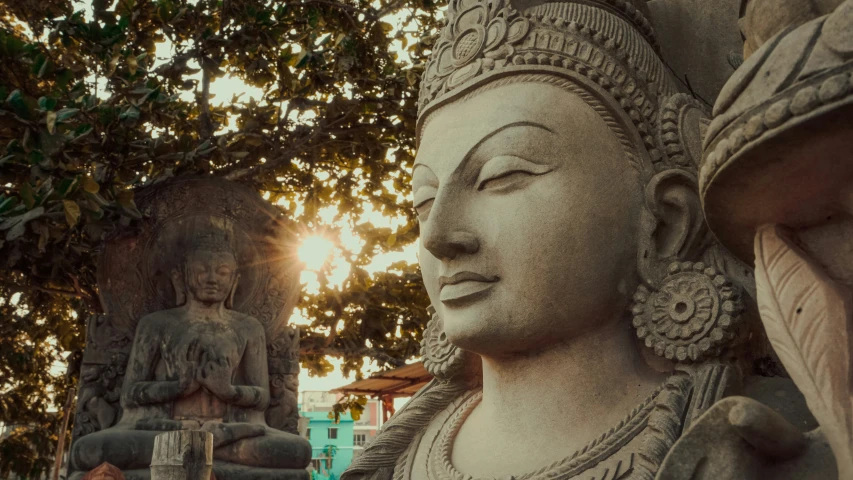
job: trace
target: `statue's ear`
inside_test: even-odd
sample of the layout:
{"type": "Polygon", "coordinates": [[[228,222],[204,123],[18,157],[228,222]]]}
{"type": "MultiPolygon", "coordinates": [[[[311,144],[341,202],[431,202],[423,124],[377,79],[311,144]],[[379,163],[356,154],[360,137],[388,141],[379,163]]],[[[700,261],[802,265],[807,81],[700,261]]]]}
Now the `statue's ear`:
{"type": "Polygon", "coordinates": [[[643,280],[652,285],[656,284],[665,276],[667,267],[674,261],[696,261],[709,244],[709,233],[704,221],[696,178],[689,172],[677,169],[657,173],[647,185],[645,191],[647,212],[642,225],[640,238],[639,269],[643,280]]]}
{"type": "Polygon", "coordinates": [[[175,292],[176,298],[176,306],[181,306],[185,304],[187,300],[186,296],[184,276],[181,270],[176,268],[171,271],[170,279],[175,292]]]}
{"type": "Polygon", "coordinates": [[[234,298],[237,288],[240,277],[239,272],[235,277],[231,290],[227,299],[226,298],[225,307],[228,309],[233,309],[234,298]]]}

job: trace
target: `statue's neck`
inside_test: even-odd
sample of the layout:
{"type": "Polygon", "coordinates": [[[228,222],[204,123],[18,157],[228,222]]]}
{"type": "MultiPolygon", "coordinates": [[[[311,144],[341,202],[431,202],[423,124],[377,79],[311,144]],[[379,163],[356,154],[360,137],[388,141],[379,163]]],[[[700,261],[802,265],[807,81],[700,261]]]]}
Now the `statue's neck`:
{"type": "MultiPolygon", "coordinates": [[[[483,358],[483,400],[470,418],[476,425],[491,431],[482,433],[487,438],[552,439],[545,443],[561,444],[558,451],[570,452],[610,429],[665,381],[666,375],[653,370],[642,357],[628,319],[618,318],[600,325],[598,329],[563,343],[552,345],[537,352],[498,358],[483,358]]],[[[543,461],[556,458],[548,451],[548,445],[542,444],[543,461]]]]}
{"type": "Polygon", "coordinates": [[[190,295],[184,307],[188,314],[193,317],[204,318],[224,318],[226,309],[223,303],[221,302],[208,303],[199,301],[191,296],[190,295]]]}

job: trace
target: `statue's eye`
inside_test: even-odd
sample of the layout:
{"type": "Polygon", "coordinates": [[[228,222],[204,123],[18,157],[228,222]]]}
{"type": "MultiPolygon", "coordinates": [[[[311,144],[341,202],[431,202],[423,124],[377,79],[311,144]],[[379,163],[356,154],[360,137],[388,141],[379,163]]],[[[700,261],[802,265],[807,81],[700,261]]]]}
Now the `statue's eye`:
{"type": "Polygon", "coordinates": [[[433,205],[436,193],[436,188],[431,186],[424,186],[417,190],[414,195],[414,207],[418,216],[422,221],[426,219],[432,206],[433,205]]]}
{"type": "Polygon", "coordinates": [[[218,274],[223,276],[230,275],[232,270],[226,267],[220,267],[217,271],[218,274]]]}
{"type": "Polygon", "coordinates": [[[416,212],[419,218],[425,219],[428,215],[434,202],[434,198],[430,198],[430,199],[423,201],[415,206],[416,212]]]}
{"type": "Polygon", "coordinates": [[[530,177],[543,175],[553,170],[551,166],[534,163],[519,157],[506,155],[495,157],[490,160],[482,167],[477,180],[476,185],[477,190],[506,190],[516,185],[530,177]]]}
{"type": "Polygon", "coordinates": [[[522,171],[510,171],[499,176],[487,179],[480,183],[478,190],[493,189],[500,189],[512,186],[513,184],[533,175],[528,172],[522,171]]]}

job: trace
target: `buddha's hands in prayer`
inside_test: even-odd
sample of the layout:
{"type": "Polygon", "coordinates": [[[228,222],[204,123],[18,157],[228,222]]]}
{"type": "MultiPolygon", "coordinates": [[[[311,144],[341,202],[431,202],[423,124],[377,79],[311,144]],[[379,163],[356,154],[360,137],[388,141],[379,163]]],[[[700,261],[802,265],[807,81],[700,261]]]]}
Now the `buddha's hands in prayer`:
{"type": "Polygon", "coordinates": [[[178,374],[178,386],[181,397],[186,397],[198,391],[201,385],[198,379],[198,352],[199,348],[198,341],[196,340],[190,343],[186,351],[185,361],[177,361],[175,366],[178,374]]]}
{"type": "Polygon", "coordinates": [[[226,402],[231,403],[237,395],[237,391],[232,382],[232,370],[231,360],[226,356],[221,356],[207,352],[205,352],[198,372],[197,378],[201,385],[208,391],[215,396],[226,402]]]}
{"type": "Polygon", "coordinates": [[[179,391],[181,392],[181,396],[188,396],[198,391],[201,385],[197,377],[198,366],[197,362],[186,362],[179,365],[179,374],[178,381],[179,391]]]}

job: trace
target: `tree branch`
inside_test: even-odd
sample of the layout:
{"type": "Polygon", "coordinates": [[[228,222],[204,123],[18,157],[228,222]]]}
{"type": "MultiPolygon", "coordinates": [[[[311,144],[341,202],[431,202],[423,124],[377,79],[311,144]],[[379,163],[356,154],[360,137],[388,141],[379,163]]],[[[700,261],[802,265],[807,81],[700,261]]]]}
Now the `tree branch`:
{"type": "Polygon", "coordinates": [[[210,74],[208,69],[203,67],[203,59],[200,63],[202,64],[202,88],[201,97],[199,102],[200,112],[199,118],[200,122],[200,135],[203,140],[209,140],[212,138],[213,128],[210,112],[209,98],[210,94],[210,74]]]}
{"type": "Polygon", "coordinates": [[[305,5],[316,4],[329,6],[343,10],[347,12],[351,12],[361,14],[373,21],[378,21],[381,17],[360,9],[356,7],[332,0],[306,0],[302,3],[305,5]]]}
{"type": "Polygon", "coordinates": [[[389,364],[395,367],[399,367],[405,365],[405,360],[401,359],[395,358],[382,351],[372,348],[365,347],[353,350],[343,349],[331,346],[323,347],[313,345],[301,347],[299,351],[300,355],[320,355],[331,356],[339,358],[346,357],[361,357],[366,356],[389,364]]]}

